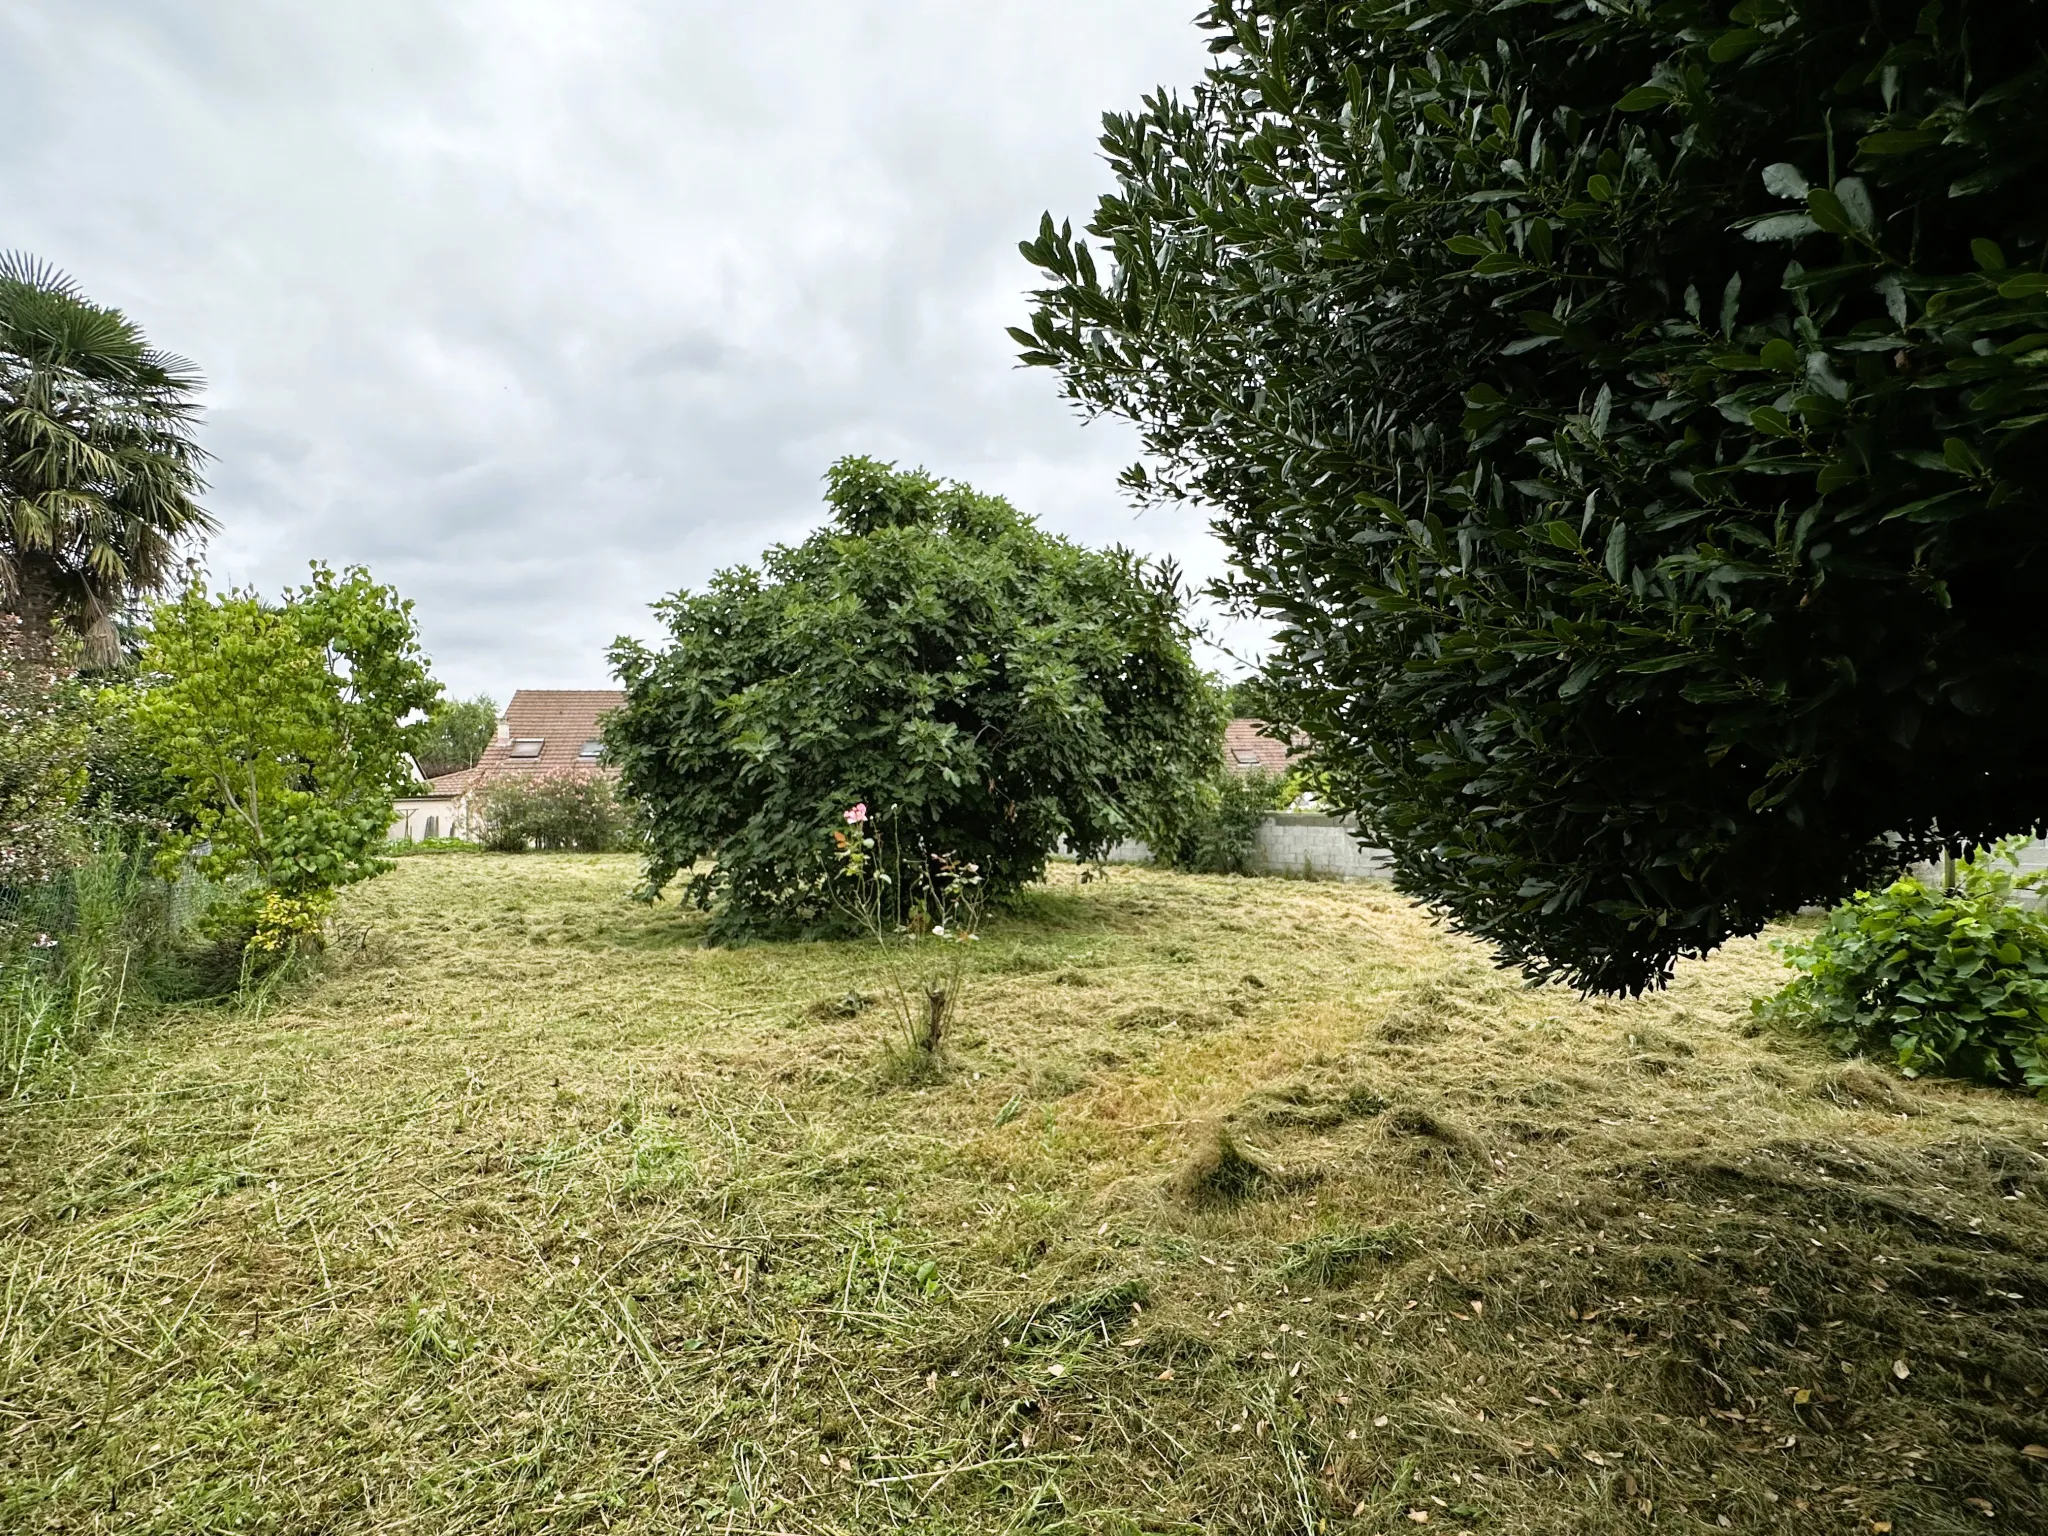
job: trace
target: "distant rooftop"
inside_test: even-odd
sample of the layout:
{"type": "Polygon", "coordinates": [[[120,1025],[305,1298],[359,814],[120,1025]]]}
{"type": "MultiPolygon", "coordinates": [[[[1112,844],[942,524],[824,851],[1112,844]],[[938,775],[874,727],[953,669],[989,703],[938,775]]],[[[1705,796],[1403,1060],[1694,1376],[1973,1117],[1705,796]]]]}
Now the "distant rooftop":
{"type": "Polygon", "coordinates": [[[544,774],[566,770],[591,771],[595,766],[602,717],[624,704],[624,693],[615,689],[559,690],[516,690],[499,721],[498,731],[463,787],[504,774],[544,774]]]}
{"type": "Polygon", "coordinates": [[[1259,733],[1266,728],[1266,722],[1248,717],[1229,720],[1225,733],[1224,752],[1226,766],[1235,773],[1243,774],[1262,769],[1273,774],[1284,775],[1289,771],[1292,758],[1307,746],[1306,739],[1298,739],[1292,746],[1259,733]]]}

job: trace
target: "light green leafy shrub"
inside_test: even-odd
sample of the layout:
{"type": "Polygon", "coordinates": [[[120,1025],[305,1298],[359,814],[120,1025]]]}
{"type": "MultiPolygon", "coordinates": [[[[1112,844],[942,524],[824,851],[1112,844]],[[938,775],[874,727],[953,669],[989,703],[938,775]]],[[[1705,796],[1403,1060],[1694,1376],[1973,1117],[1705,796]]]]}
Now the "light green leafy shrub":
{"type": "Polygon", "coordinates": [[[405,756],[413,732],[402,721],[433,706],[439,689],[428,677],[409,603],[355,566],[338,574],[316,563],[309,582],[273,605],[246,591],[211,595],[197,582],[153,610],[142,667],[157,680],[135,700],[131,713],[142,743],[178,783],[180,831],[165,844],[167,861],[191,854],[202,873],[224,882],[252,876],[262,886],[294,897],[329,891],[382,872],[394,798],[414,782],[405,756]]]}
{"type": "Polygon", "coordinates": [[[1161,862],[1189,872],[1212,874],[1249,874],[1259,825],[1266,815],[1290,803],[1295,793],[1290,778],[1259,768],[1243,774],[1220,768],[1210,803],[1188,824],[1177,842],[1162,852],[1161,862]]]}
{"type": "Polygon", "coordinates": [[[2035,1089],[2048,1097],[2048,915],[2018,899],[2048,877],[2018,875],[2015,854],[2025,840],[2015,838],[1977,851],[1959,864],[1957,889],[1950,895],[1909,876],[1877,892],[1861,892],[1829,913],[1825,927],[1807,942],[1782,946],[1782,953],[1801,975],[1759,1009],[1818,1031],[1843,1050],[1891,1056],[1908,1076],[1938,1074],[2035,1089]]]}

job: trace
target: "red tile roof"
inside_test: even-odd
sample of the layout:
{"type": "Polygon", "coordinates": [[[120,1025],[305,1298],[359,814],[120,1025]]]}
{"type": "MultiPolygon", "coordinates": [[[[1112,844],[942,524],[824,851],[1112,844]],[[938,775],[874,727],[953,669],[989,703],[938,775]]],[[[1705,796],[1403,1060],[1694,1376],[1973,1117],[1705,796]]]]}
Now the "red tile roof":
{"type": "Polygon", "coordinates": [[[545,774],[567,770],[593,770],[596,765],[582,753],[585,744],[599,739],[601,717],[623,704],[624,694],[618,690],[521,690],[516,691],[500,720],[498,732],[470,774],[466,789],[503,775],[545,774]],[[514,756],[515,744],[538,742],[537,756],[514,756]]]}
{"type": "Polygon", "coordinates": [[[436,776],[428,781],[431,794],[438,796],[459,796],[467,790],[476,773],[473,767],[436,776]]]}
{"type": "Polygon", "coordinates": [[[1226,765],[1231,771],[1242,774],[1259,769],[1282,776],[1289,771],[1291,758],[1307,746],[1306,738],[1297,738],[1292,746],[1259,733],[1265,728],[1265,721],[1238,717],[1228,722],[1224,740],[1224,754],[1226,765]]]}

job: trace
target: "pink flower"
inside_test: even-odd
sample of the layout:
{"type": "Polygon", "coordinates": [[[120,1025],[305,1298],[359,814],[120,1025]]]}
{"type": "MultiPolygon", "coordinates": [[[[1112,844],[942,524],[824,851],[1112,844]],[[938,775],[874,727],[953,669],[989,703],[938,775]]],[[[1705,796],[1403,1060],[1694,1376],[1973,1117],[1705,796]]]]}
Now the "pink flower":
{"type": "Polygon", "coordinates": [[[865,823],[868,817],[868,811],[864,802],[857,804],[843,813],[845,821],[849,824],[854,825],[865,823]]]}

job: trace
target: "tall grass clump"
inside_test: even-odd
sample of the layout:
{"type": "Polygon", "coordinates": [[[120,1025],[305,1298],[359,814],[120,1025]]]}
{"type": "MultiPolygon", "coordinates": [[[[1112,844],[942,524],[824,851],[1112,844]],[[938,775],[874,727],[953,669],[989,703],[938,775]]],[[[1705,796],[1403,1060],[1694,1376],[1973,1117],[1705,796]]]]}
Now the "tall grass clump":
{"type": "Polygon", "coordinates": [[[222,897],[216,885],[190,870],[170,879],[156,869],[156,841],[145,832],[112,826],[94,832],[82,857],[40,882],[0,888],[0,1098],[26,1093],[58,1063],[76,1054],[139,1007],[231,992],[239,979],[203,939],[207,916],[222,897]]]}
{"type": "Polygon", "coordinates": [[[885,1054],[885,1077],[909,1084],[931,1082],[943,1073],[948,1033],[966,991],[969,951],[976,942],[983,909],[983,877],[978,864],[922,847],[906,851],[900,829],[886,813],[872,816],[863,801],[841,813],[847,827],[830,831],[840,870],[829,891],[839,912],[872,940],[883,963],[888,995],[900,1029],[899,1041],[885,1054]]]}
{"type": "Polygon", "coordinates": [[[237,982],[231,965],[223,977],[222,946],[201,921],[221,906],[222,889],[175,853],[175,839],[188,824],[166,761],[140,727],[154,679],[120,671],[80,674],[77,642],[60,632],[46,644],[25,633],[18,617],[0,614],[0,1099],[20,1095],[142,1001],[160,1002],[228,992],[237,982]]]}

